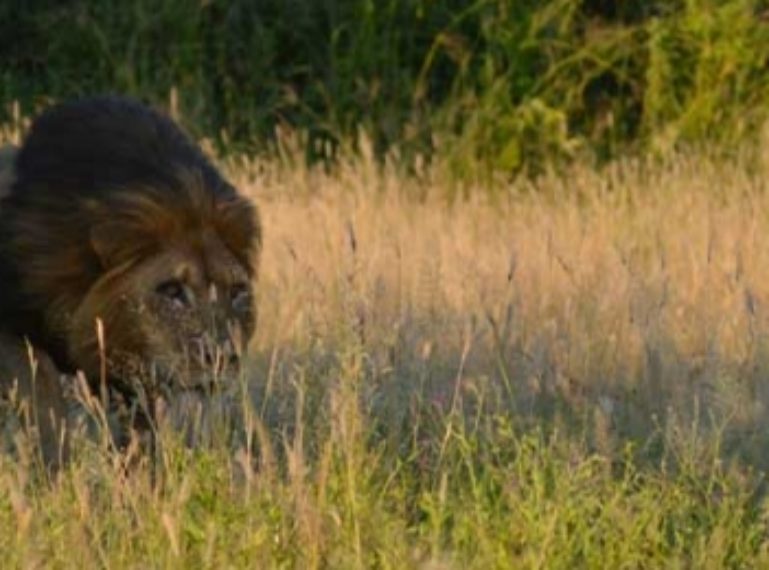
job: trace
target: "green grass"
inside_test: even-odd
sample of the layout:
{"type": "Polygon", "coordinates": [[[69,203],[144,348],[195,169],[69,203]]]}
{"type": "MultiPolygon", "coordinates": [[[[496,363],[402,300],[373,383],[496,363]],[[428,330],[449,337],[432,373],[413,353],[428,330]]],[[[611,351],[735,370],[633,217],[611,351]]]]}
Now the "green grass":
{"type": "MultiPolygon", "coordinates": [[[[762,154],[728,163],[680,154],[665,162],[619,162],[603,172],[576,166],[565,176],[503,184],[455,204],[445,201],[452,171],[436,163],[415,177],[378,163],[370,157],[344,160],[332,171],[257,159],[226,165],[236,183],[259,200],[265,225],[265,249],[259,287],[260,325],[244,380],[202,409],[195,446],[184,446],[180,432],[163,423],[155,467],[147,454],[115,455],[98,418],[85,422],[75,441],[73,462],[49,485],[11,425],[4,431],[8,452],[0,456],[0,546],[4,567],[477,568],[760,568],[769,564],[766,485],[769,325],[763,310],[769,300],[768,161],[762,154]]],[[[197,418],[188,402],[171,406],[169,418],[197,418]]],[[[76,417],[88,419],[88,410],[74,409],[76,417]]]]}
{"type": "Polygon", "coordinates": [[[83,460],[71,468],[53,490],[24,481],[23,470],[6,462],[3,466],[1,516],[4,567],[186,567],[477,568],[762,567],[767,563],[765,505],[756,500],[754,482],[716,462],[701,468],[688,467],[677,471],[641,469],[630,460],[614,464],[604,456],[589,452],[568,436],[518,433],[501,417],[480,431],[457,425],[445,443],[443,461],[424,457],[417,447],[397,458],[368,443],[363,435],[348,435],[343,425],[332,426],[315,459],[308,458],[295,438],[286,442],[285,465],[272,468],[268,461],[244,477],[241,458],[213,449],[190,452],[178,447],[166,450],[162,485],[152,489],[142,468],[126,477],[103,459],[83,460]]]}

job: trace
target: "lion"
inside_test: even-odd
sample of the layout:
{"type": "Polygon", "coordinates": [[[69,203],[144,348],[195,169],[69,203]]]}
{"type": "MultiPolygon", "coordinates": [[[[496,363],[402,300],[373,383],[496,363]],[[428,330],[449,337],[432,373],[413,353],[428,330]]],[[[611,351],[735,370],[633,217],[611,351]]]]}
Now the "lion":
{"type": "Polygon", "coordinates": [[[97,96],[56,104],[33,121],[28,134],[12,158],[13,170],[0,197],[0,370],[6,388],[16,379],[20,394],[32,402],[30,416],[40,435],[44,459],[49,463],[60,461],[66,414],[60,391],[80,372],[97,395],[106,389],[130,400],[138,397],[171,398],[182,390],[205,390],[233,373],[256,327],[255,287],[262,236],[257,206],[225,179],[193,141],[168,116],[128,97],[97,96]],[[36,362],[32,370],[19,370],[31,359],[36,362]]]}

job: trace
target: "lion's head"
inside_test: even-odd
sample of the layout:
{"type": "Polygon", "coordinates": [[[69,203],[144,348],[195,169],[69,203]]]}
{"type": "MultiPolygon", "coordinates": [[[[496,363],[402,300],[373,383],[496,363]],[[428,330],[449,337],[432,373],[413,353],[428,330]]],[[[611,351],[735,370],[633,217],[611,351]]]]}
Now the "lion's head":
{"type": "Polygon", "coordinates": [[[198,386],[227,371],[252,335],[256,324],[253,287],[262,235],[255,206],[231,186],[170,119],[136,102],[121,98],[101,97],[55,106],[35,121],[15,161],[16,180],[9,195],[0,204],[0,324],[48,352],[62,370],[81,370],[94,382],[103,376],[114,386],[128,391],[139,382],[148,388],[198,386]]]}

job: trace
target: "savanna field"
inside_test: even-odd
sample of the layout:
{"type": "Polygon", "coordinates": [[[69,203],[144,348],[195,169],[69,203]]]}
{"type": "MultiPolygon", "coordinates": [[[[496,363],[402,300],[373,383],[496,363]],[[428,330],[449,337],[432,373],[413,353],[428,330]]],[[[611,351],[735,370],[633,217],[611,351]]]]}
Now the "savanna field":
{"type": "Polygon", "coordinates": [[[72,461],[54,482],[47,482],[18,432],[6,426],[6,453],[0,456],[0,541],[4,567],[513,568],[760,568],[769,563],[768,506],[765,490],[769,358],[767,336],[769,241],[766,156],[726,164],[685,154],[660,163],[623,161],[599,171],[574,166],[566,176],[495,185],[495,191],[452,203],[444,196],[457,183],[436,165],[409,176],[367,158],[365,153],[328,171],[272,161],[227,163],[230,176],[260,202],[266,241],[259,287],[260,327],[243,380],[185,416],[196,418],[185,432],[162,424],[156,465],[140,454],[126,470],[126,454],[115,453],[98,404],[82,402],[74,412],[81,421],[72,461]]]}
{"type": "Polygon", "coordinates": [[[132,95],[168,111],[212,155],[231,181],[259,205],[265,235],[257,290],[260,322],[240,378],[205,399],[188,395],[158,411],[157,444],[115,449],[118,420],[79,381],[73,381],[70,415],[75,422],[72,459],[58,474],[49,474],[10,410],[12,402],[0,399],[0,568],[217,568],[546,569],[769,568],[769,112],[769,13],[763,0],[650,0],[641,3],[574,0],[209,1],[0,3],[0,145],[19,144],[32,116],[56,100],[105,92],[132,95]]]}

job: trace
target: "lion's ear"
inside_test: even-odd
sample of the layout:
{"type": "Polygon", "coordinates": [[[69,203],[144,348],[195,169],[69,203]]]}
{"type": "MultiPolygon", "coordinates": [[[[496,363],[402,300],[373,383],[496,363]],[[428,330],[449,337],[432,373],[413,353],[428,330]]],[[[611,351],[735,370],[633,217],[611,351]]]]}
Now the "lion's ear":
{"type": "Polygon", "coordinates": [[[124,221],[115,220],[98,223],[90,228],[90,243],[94,252],[99,259],[103,268],[108,269],[115,267],[133,258],[141,252],[142,242],[141,235],[133,225],[124,221]]]}

